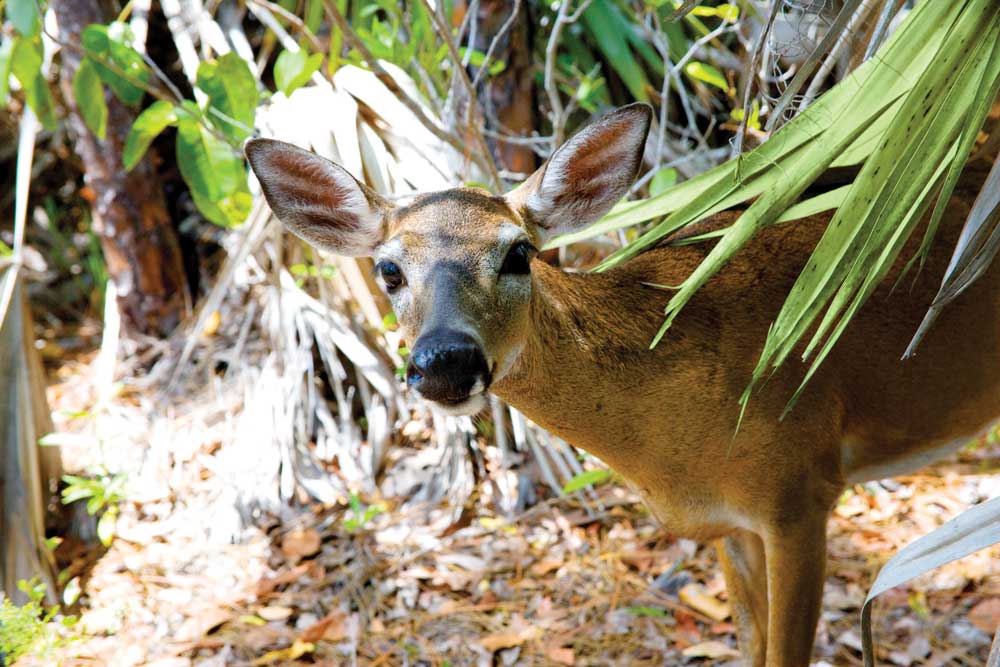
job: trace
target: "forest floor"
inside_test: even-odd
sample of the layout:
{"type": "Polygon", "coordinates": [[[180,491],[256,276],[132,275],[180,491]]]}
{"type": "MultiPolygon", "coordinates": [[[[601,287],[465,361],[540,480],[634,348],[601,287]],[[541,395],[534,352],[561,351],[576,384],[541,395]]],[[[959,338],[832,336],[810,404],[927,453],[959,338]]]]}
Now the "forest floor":
{"type": "MultiPolygon", "coordinates": [[[[712,547],[677,538],[655,522],[635,495],[615,481],[598,487],[596,500],[573,496],[544,499],[516,517],[494,512],[489,481],[468,501],[456,523],[435,521],[433,508],[403,507],[401,497],[363,498],[383,510],[367,512],[360,506],[304,504],[290,522],[259,516],[240,542],[232,543],[219,528],[228,510],[217,455],[223,444],[211,426],[177,412],[175,433],[143,433],[142,418],[157,401],[139,398],[126,384],[105,409],[128,434],[124,445],[63,448],[67,472],[86,472],[110,456],[132,474],[112,545],[106,550],[67,536],[56,553],[79,595],[75,610],[81,614],[84,637],[64,652],[61,664],[168,667],[250,665],[450,666],[469,665],[738,665],[735,638],[723,581],[712,547]],[[150,456],[149,437],[171,442],[169,456],[150,456]]],[[[829,526],[829,566],[814,665],[860,666],[859,609],[878,570],[896,550],[983,499],[1000,495],[1000,446],[983,441],[918,474],[853,488],[844,495],[829,526]]],[[[874,627],[882,665],[983,665],[1000,615],[1000,548],[993,547],[884,594],[875,604],[874,627]]],[[[49,396],[59,430],[80,430],[79,405],[88,402],[89,365],[69,364],[54,377],[49,396]]],[[[391,457],[397,462],[420,455],[420,423],[391,457]]]]}

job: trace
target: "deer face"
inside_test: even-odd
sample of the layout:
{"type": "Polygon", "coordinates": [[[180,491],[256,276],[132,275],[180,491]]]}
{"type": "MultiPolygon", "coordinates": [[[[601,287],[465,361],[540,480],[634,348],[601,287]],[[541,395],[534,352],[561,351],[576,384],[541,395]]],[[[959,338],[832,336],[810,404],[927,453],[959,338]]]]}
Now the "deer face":
{"type": "Polygon", "coordinates": [[[291,231],[318,247],[337,254],[371,257],[412,352],[405,372],[408,385],[450,414],[472,414],[485,407],[485,391],[514,367],[530,329],[530,306],[534,289],[530,267],[539,247],[549,238],[592,224],[625,194],[639,167],[651,112],[647,105],[632,105],[615,111],[576,135],[520,187],[501,197],[476,189],[461,188],[423,195],[404,206],[393,206],[334,163],[290,144],[268,139],[249,140],[244,150],[274,213],[291,231]]]}

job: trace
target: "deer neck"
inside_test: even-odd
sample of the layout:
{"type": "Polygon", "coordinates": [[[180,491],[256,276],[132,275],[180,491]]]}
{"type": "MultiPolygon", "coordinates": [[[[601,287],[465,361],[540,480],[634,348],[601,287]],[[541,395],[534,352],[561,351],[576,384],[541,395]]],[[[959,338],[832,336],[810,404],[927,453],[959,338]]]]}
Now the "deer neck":
{"type": "Polygon", "coordinates": [[[597,455],[610,464],[627,452],[615,445],[616,452],[606,451],[610,443],[622,443],[636,426],[634,416],[642,410],[644,380],[675,352],[675,335],[669,335],[653,353],[648,348],[661,320],[668,294],[640,284],[643,277],[627,270],[600,274],[570,274],[536,261],[532,265],[533,291],[527,334],[522,351],[509,373],[492,387],[494,392],[533,421],[566,440],[597,455]]]}

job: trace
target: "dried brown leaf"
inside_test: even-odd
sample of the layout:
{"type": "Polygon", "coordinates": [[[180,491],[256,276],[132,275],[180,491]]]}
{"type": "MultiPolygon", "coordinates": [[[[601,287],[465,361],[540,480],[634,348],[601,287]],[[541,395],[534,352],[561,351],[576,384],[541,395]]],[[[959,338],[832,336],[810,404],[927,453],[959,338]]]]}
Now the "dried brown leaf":
{"type": "Polygon", "coordinates": [[[973,625],[984,632],[991,634],[995,633],[1000,626],[1000,598],[992,598],[981,601],[970,610],[968,618],[973,625]]]}
{"type": "Polygon", "coordinates": [[[711,640],[699,643],[682,650],[682,654],[687,657],[717,659],[724,658],[735,658],[740,656],[738,651],[726,644],[720,641],[711,640]]]}
{"type": "Polygon", "coordinates": [[[305,557],[313,555],[318,552],[321,544],[321,537],[316,529],[310,528],[304,529],[296,529],[286,533],[282,539],[281,548],[283,555],[290,560],[295,561],[305,557]]]}
{"type": "Polygon", "coordinates": [[[679,598],[684,604],[716,621],[723,621],[731,615],[729,605],[708,594],[700,584],[692,583],[683,587],[679,592],[679,598]]]}

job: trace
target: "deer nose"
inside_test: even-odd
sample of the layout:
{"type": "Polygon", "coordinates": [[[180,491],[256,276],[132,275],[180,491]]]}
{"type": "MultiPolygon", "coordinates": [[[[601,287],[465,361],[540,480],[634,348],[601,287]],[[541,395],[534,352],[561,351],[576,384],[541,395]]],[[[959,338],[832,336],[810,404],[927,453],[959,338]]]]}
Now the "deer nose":
{"type": "Polygon", "coordinates": [[[465,401],[471,394],[483,391],[490,385],[490,373],[487,361],[481,348],[473,337],[464,332],[448,329],[440,329],[428,332],[420,336],[413,346],[406,373],[407,384],[417,390],[424,398],[434,401],[453,404],[465,401]]]}

